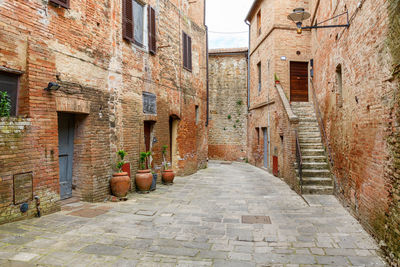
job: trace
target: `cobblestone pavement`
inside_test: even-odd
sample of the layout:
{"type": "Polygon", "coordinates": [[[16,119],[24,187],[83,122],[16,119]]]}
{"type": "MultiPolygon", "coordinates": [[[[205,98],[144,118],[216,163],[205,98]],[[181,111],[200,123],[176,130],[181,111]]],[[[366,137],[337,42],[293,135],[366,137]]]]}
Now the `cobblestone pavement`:
{"type": "Polygon", "coordinates": [[[231,165],[212,163],[208,168],[188,177],[178,178],[173,186],[159,185],[157,191],[146,195],[133,194],[127,202],[90,204],[86,203],[75,203],[66,205],[61,212],[39,218],[17,222],[0,226],[0,266],[195,266],[379,266],[386,266],[378,255],[379,251],[375,242],[362,228],[359,224],[338,202],[333,196],[306,196],[309,205],[283,182],[264,171],[245,164],[235,163],[231,165]],[[252,224],[242,223],[242,215],[270,216],[271,224],[252,224]]]}

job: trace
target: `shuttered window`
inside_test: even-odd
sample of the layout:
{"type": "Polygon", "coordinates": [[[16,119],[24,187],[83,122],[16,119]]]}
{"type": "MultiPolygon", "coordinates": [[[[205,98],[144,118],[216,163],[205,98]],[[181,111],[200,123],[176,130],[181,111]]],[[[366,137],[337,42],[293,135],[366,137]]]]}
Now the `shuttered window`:
{"type": "Polygon", "coordinates": [[[149,50],[152,54],[156,54],[156,18],[155,11],[149,4],[148,9],[148,38],[149,44],[148,42],[149,50]]]}
{"type": "Polygon", "coordinates": [[[49,2],[60,6],[65,8],[69,8],[70,4],[70,0],[50,0],[49,2]]]}
{"type": "Polygon", "coordinates": [[[191,71],[192,71],[192,41],[190,36],[189,36],[184,32],[182,33],[183,43],[183,67],[188,70],[191,71]]]}
{"type": "Polygon", "coordinates": [[[134,34],[133,15],[133,11],[132,0],[123,0],[123,17],[122,15],[123,21],[123,38],[131,42],[135,41],[134,40],[134,34]]]}

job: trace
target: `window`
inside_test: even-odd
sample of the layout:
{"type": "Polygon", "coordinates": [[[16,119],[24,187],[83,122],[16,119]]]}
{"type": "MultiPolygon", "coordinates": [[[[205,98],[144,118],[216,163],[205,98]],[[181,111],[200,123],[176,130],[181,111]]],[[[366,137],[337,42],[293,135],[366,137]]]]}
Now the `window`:
{"type": "Polygon", "coordinates": [[[342,88],[343,90],[342,72],[342,68],[340,64],[336,67],[336,76],[337,94],[337,105],[338,107],[342,107],[343,103],[343,95],[342,88]]]}
{"type": "MultiPolygon", "coordinates": [[[[143,47],[145,42],[144,35],[144,24],[145,6],[139,2],[135,0],[123,0],[123,38],[129,41],[134,43],[139,46],[143,47]]],[[[154,54],[156,50],[156,39],[155,10],[150,6],[148,6],[148,31],[149,51],[154,54]]]]}
{"type": "Polygon", "coordinates": [[[192,71],[192,44],[191,37],[190,37],[184,32],[182,33],[183,43],[183,67],[188,70],[191,71],[192,71]]]}
{"type": "Polygon", "coordinates": [[[10,115],[12,116],[16,116],[17,112],[17,105],[18,89],[18,85],[19,75],[9,73],[5,72],[0,72],[0,91],[7,92],[9,97],[10,97],[11,103],[11,108],[10,115]]]}
{"type": "Polygon", "coordinates": [[[49,2],[54,4],[58,6],[64,7],[65,8],[69,8],[70,4],[70,0],[50,0],[49,2]]]}
{"type": "Polygon", "coordinates": [[[261,92],[261,88],[262,84],[261,79],[261,63],[260,61],[257,65],[258,75],[258,91],[261,92]]]}
{"type": "Polygon", "coordinates": [[[195,107],[195,119],[197,125],[199,122],[199,107],[197,104],[195,107]]]}
{"type": "Polygon", "coordinates": [[[261,33],[261,9],[257,14],[257,32],[259,36],[261,33]]]}

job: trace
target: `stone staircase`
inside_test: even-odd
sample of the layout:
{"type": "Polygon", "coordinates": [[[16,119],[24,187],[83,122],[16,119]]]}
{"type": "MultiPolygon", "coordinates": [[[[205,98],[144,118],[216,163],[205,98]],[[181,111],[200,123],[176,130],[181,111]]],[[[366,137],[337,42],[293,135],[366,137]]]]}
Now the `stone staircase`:
{"type": "MultiPolygon", "coordinates": [[[[303,182],[303,194],[333,194],[333,182],[326,155],[324,150],[319,127],[313,105],[311,102],[295,102],[291,104],[293,112],[299,117],[299,127],[298,132],[303,164],[302,172],[303,182]]],[[[297,161],[296,163],[296,169],[297,167],[297,161]]]]}

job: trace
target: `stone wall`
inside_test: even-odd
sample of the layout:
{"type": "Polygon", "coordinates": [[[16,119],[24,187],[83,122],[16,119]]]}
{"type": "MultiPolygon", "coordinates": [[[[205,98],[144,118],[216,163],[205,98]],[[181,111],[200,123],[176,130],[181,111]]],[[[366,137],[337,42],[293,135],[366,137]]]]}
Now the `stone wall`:
{"type": "MultiPolygon", "coordinates": [[[[144,121],[154,121],[153,135],[157,141],[153,144],[154,168],[158,170],[161,164],[161,146],[171,144],[169,117],[179,118],[177,142],[177,161],[176,170],[178,174],[190,174],[205,166],[207,161],[206,94],[206,40],[203,11],[194,10],[204,6],[204,0],[193,5],[186,0],[179,1],[155,0],[144,1],[156,9],[157,37],[157,50],[155,55],[149,54],[146,43],[141,47],[122,39],[122,2],[118,0],[102,0],[98,1],[78,0],[71,1],[70,9],[57,7],[43,0],[26,1],[0,0],[0,69],[19,74],[18,117],[10,120],[30,122],[23,132],[11,140],[8,135],[0,134],[0,190],[8,193],[2,200],[0,211],[1,222],[34,215],[34,206],[31,202],[27,215],[19,214],[19,205],[14,205],[10,198],[12,186],[11,178],[18,173],[33,172],[33,194],[42,197],[42,206],[49,212],[59,208],[58,128],[58,113],[63,112],[74,114],[75,128],[73,178],[73,195],[88,201],[102,201],[110,194],[109,180],[115,170],[116,150],[123,149],[128,152],[127,161],[131,163],[132,183],[138,166],[139,151],[145,151],[143,125],[144,121]],[[182,68],[182,30],[192,37],[193,68],[191,72],[182,68]],[[143,112],[142,91],[156,94],[157,114],[147,116],[143,112]],[[43,90],[49,82],[56,82],[61,86],[59,90],[50,92],[43,90]],[[195,105],[199,107],[199,119],[196,124],[195,105]],[[9,150],[9,146],[15,147],[15,151],[9,150]],[[16,214],[11,217],[10,209],[16,214]]],[[[2,123],[2,129],[9,126],[2,123]]],[[[145,26],[144,37],[148,33],[145,26]]]]}
{"type": "MultiPolygon", "coordinates": [[[[333,171],[336,178],[336,194],[345,204],[350,206],[354,214],[362,223],[380,242],[394,261],[400,257],[399,208],[399,193],[398,142],[398,95],[399,85],[398,81],[399,47],[399,1],[360,1],[361,7],[357,7],[357,1],[350,3],[339,0],[331,3],[324,1],[313,1],[312,10],[319,4],[315,14],[319,22],[349,9],[350,25],[349,29],[326,29],[314,31],[312,37],[313,55],[315,66],[313,81],[333,156],[333,171]],[[340,64],[342,71],[342,88],[339,84],[336,71],[340,64]]],[[[346,18],[342,16],[331,23],[346,23],[346,18]]]]}
{"type": "Polygon", "coordinates": [[[209,50],[209,92],[210,109],[208,155],[210,159],[226,160],[231,161],[244,160],[247,156],[247,48],[239,49],[209,50]]]}

